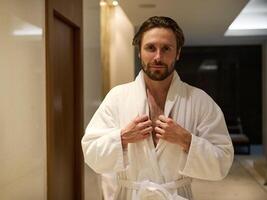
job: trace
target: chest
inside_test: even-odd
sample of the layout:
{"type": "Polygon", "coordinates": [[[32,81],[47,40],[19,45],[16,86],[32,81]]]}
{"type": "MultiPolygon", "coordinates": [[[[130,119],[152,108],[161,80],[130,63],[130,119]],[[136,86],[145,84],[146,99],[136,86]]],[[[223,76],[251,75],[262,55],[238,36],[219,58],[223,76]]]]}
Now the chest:
{"type": "Polygon", "coordinates": [[[156,126],[156,122],[159,118],[160,115],[164,115],[164,113],[165,99],[156,99],[152,96],[148,94],[148,99],[149,112],[149,116],[152,122],[152,126],[153,128],[152,135],[153,141],[155,148],[157,145],[159,140],[158,139],[154,130],[154,129],[156,126]]]}
{"type": "Polygon", "coordinates": [[[166,97],[157,97],[153,96],[148,92],[147,98],[149,110],[149,114],[150,118],[152,121],[153,125],[154,125],[159,116],[164,114],[164,110],[166,97]]]}
{"type": "Polygon", "coordinates": [[[173,119],[180,125],[193,133],[195,133],[199,117],[203,115],[197,111],[199,110],[194,101],[186,96],[178,96],[178,98],[172,98],[172,96],[166,99],[154,98],[147,94],[147,96],[141,98],[134,93],[129,93],[125,92],[120,95],[121,97],[114,102],[113,112],[117,114],[115,119],[118,123],[118,127],[124,127],[132,120],[138,115],[142,115],[144,114],[148,115],[154,124],[160,115],[164,115],[173,119]]]}

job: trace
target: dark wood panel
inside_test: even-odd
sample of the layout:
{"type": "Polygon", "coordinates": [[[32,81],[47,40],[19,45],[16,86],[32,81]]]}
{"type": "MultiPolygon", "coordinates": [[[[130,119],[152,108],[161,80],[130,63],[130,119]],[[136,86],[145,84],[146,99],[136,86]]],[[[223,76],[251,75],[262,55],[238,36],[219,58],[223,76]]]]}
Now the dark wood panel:
{"type": "Polygon", "coordinates": [[[69,0],[64,1],[60,0],[46,0],[46,64],[47,120],[47,196],[48,200],[80,200],[84,199],[83,184],[83,167],[84,165],[80,141],[84,132],[83,123],[83,71],[82,24],[82,0],[77,0],[73,1],[69,0]]]}
{"type": "Polygon", "coordinates": [[[74,192],[73,188],[74,180],[74,161],[75,157],[74,152],[74,105],[74,79],[73,75],[74,63],[74,56],[73,52],[74,42],[74,32],[72,28],[60,20],[55,17],[54,20],[54,32],[55,36],[54,49],[54,66],[52,70],[53,76],[52,84],[54,89],[52,95],[54,107],[54,126],[53,133],[54,143],[52,147],[51,157],[53,166],[52,166],[52,171],[53,181],[50,182],[53,196],[50,197],[53,199],[61,199],[70,200],[74,198],[74,192]]]}
{"type": "Polygon", "coordinates": [[[67,19],[78,26],[82,26],[82,17],[81,13],[82,9],[82,1],[80,0],[55,0],[57,1],[53,1],[53,9],[59,13],[63,14],[61,15],[63,16],[67,16],[67,19]]]}

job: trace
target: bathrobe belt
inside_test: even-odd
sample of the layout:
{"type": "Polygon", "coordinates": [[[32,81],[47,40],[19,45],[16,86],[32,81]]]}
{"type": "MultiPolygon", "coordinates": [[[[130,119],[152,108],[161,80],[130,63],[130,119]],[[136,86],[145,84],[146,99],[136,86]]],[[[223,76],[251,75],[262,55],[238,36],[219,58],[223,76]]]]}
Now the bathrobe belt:
{"type": "Polygon", "coordinates": [[[122,179],[118,179],[119,186],[123,188],[123,187],[134,190],[137,190],[137,198],[134,199],[136,200],[152,199],[163,200],[186,200],[186,198],[184,198],[176,194],[172,194],[167,190],[174,190],[187,185],[190,185],[193,179],[186,177],[180,179],[162,184],[158,184],[154,182],[147,180],[139,182],[122,179]]]}

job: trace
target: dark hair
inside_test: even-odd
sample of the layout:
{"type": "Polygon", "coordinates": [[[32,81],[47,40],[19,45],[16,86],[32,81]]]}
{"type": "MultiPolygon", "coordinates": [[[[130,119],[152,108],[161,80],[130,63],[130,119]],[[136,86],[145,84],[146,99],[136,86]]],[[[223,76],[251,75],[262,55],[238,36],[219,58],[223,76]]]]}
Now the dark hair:
{"type": "Polygon", "coordinates": [[[141,26],[138,31],[135,35],[132,42],[132,45],[139,47],[140,50],[141,42],[142,38],[144,33],[149,30],[155,28],[166,28],[171,29],[174,33],[176,38],[177,46],[177,50],[183,46],[184,44],[184,35],[182,30],[174,20],[169,17],[159,16],[155,16],[148,18],[141,26]]]}

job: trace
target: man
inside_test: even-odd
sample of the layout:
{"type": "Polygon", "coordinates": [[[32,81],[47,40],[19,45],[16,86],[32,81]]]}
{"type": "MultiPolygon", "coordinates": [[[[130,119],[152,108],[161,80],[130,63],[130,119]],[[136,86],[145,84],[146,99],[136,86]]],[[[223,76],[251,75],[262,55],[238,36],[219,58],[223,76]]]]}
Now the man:
{"type": "Polygon", "coordinates": [[[191,178],[210,180],[220,180],[226,176],[233,161],[233,149],[222,112],[213,100],[204,92],[181,81],[174,69],[175,62],[179,59],[181,49],[184,43],[184,36],[182,30],[172,18],[155,16],[150,18],[143,23],[133,40],[133,45],[137,46],[142,65],[142,70],[134,82],[115,87],[110,91],[88,125],[82,143],[85,161],[90,167],[98,173],[116,173],[117,179],[117,189],[114,195],[114,199],[126,200],[165,199],[181,200],[186,199],[193,199],[191,189],[191,178]]]}

